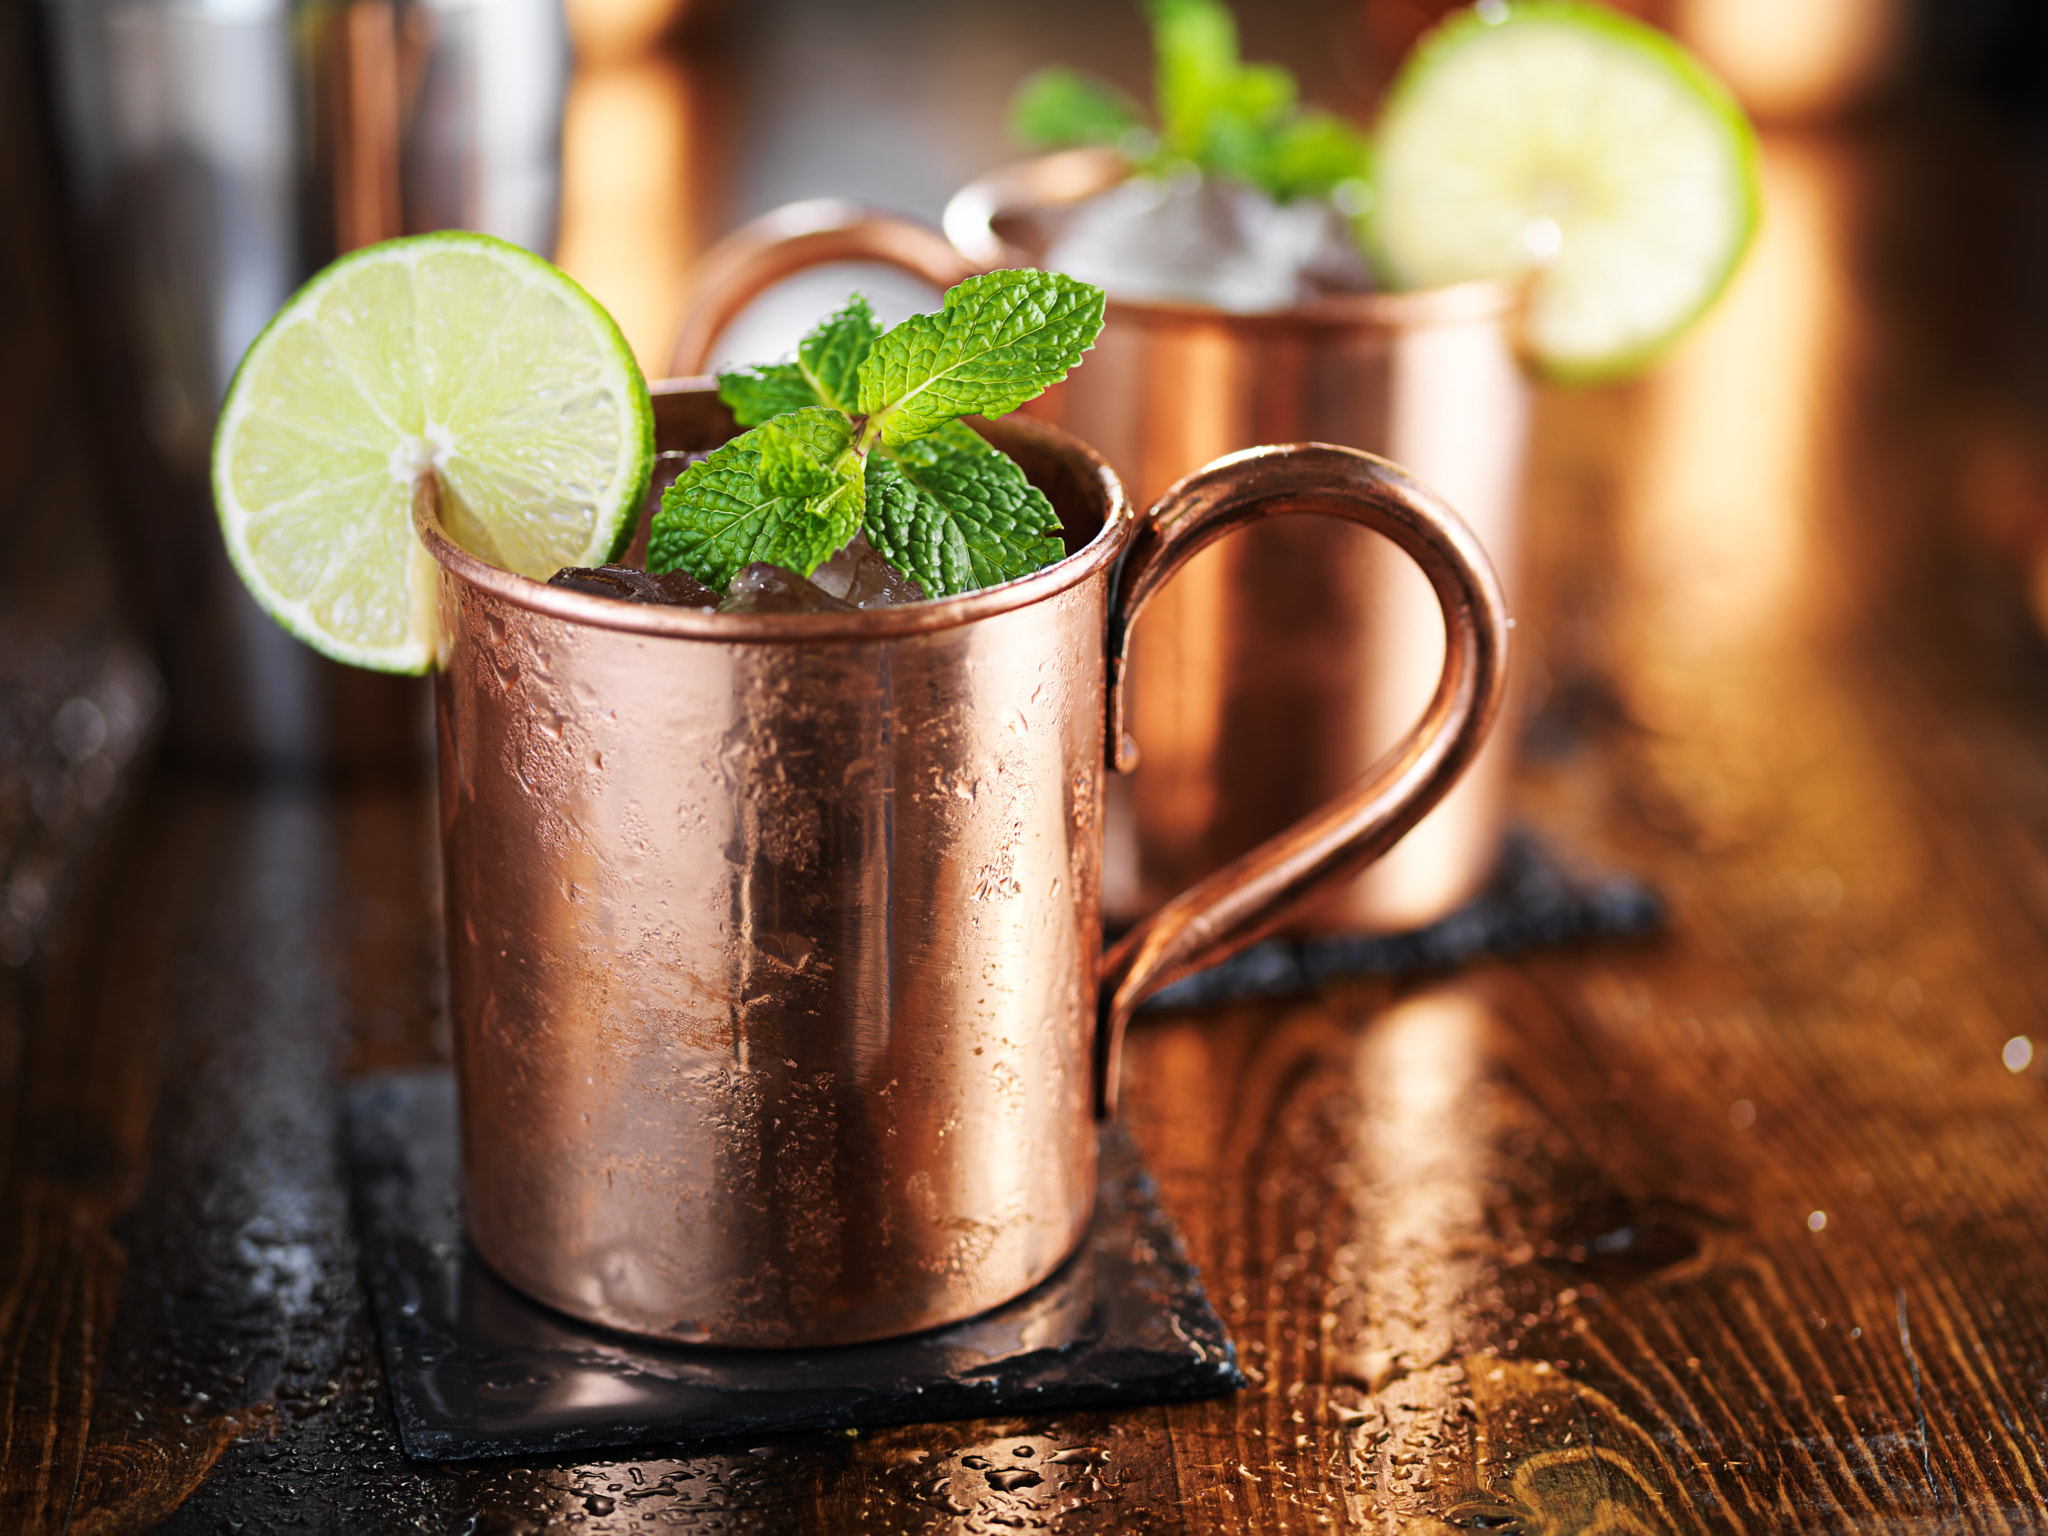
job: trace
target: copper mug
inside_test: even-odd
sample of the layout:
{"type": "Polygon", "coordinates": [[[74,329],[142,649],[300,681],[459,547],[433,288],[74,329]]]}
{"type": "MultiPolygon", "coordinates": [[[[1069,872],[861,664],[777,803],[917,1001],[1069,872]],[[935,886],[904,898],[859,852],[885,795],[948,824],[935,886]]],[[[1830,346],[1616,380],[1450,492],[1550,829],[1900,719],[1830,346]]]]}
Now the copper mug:
{"type": "MultiPolygon", "coordinates": [[[[1381,541],[1319,519],[1266,525],[1204,556],[1153,608],[1133,654],[1135,727],[1147,746],[1144,767],[1112,790],[1105,900],[1111,922],[1129,922],[1354,781],[1395,745],[1428,698],[1443,659],[1433,596],[1415,569],[1381,541]]],[[[1145,505],[1200,464],[1258,443],[1319,440],[1362,448],[1400,463],[1457,507],[1513,590],[1530,393],[1514,347],[1519,292],[1507,284],[1477,283],[1424,292],[1336,297],[1277,313],[1234,314],[1198,305],[1110,300],[1104,332],[1079,369],[1026,410],[1071,430],[1101,452],[1145,505]]],[[[842,203],[793,204],[742,227],[705,257],[675,358],[676,372],[700,372],[724,323],[768,284],[806,265],[854,259],[894,264],[942,288],[979,269],[1040,264],[1064,209],[1129,174],[1121,157],[1097,150],[1046,156],[967,185],[947,207],[944,234],[842,203]]],[[[1446,801],[1383,859],[1296,919],[1295,928],[1375,932],[1412,928],[1443,916],[1476,894],[1491,873],[1505,827],[1513,742],[1500,732],[1446,801]]]]}
{"type": "MultiPolygon", "coordinates": [[[[1077,1248],[1093,1209],[1096,1117],[1112,1109],[1124,1023],[1147,994],[1261,936],[1305,899],[1380,854],[1441,797],[1478,751],[1498,704],[1506,637],[1504,604],[1479,545],[1442,501],[1391,465],[1353,451],[1306,444],[1238,454],[1186,479],[1141,518],[1102,459],[1055,428],[1011,417],[984,429],[1052,499],[1068,532],[1064,560],[1002,587],[922,604],[825,616],[732,615],[616,602],[540,584],[482,563],[445,537],[426,481],[414,523],[440,569],[439,800],[468,1233],[503,1278],[565,1313],[633,1333],[726,1346],[819,1346],[873,1339],[960,1320],[1026,1292],[1077,1248]],[[1379,773],[1169,903],[1104,955],[1100,906],[1103,784],[1122,733],[1122,679],[1131,624],[1178,568],[1225,534],[1283,512],[1315,512],[1379,530],[1411,555],[1439,595],[1451,644],[1432,704],[1379,773]]],[[[708,449],[736,429],[704,380],[657,392],[662,446],[708,449]]]]}

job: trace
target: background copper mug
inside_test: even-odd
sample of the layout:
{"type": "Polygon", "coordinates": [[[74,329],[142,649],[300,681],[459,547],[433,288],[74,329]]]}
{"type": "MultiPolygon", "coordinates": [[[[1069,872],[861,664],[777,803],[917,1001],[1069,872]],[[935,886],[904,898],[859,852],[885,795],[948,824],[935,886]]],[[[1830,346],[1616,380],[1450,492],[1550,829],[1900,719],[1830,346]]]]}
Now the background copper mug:
{"type": "MultiPolygon", "coordinates": [[[[1434,597],[1413,566],[1381,541],[1329,521],[1292,520],[1259,528],[1205,555],[1156,603],[1133,653],[1134,721],[1146,747],[1144,766],[1110,793],[1104,903],[1112,922],[1129,922],[1354,781],[1394,746],[1429,696],[1443,660],[1434,597]]],[[[1070,378],[1025,409],[1089,441],[1146,505],[1198,465],[1253,444],[1317,439],[1362,448],[1398,462],[1457,506],[1513,592],[1530,393],[1513,345],[1518,293],[1505,284],[1478,283],[1426,292],[1335,297],[1280,313],[1241,315],[1193,305],[1111,300],[1102,338],[1070,378]]],[[[767,285],[807,265],[854,260],[890,263],[942,288],[979,269],[1040,263],[1066,209],[1127,175],[1126,162],[1104,151],[1077,151],[1038,159],[963,187],[946,210],[946,239],[919,225],[832,201],[790,205],[742,227],[705,257],[674,362],[677,373],[701,372],[724,325],[767,285]]],[[[1454,910],[1483,886],[1502,842],[1514,743],[1501,731],[1455,790],[1390,854],[1297,919],[1295,928],[1386,930],[1418,926],[1454,910]]]]}
{"type": "MultiPolygon", "coordinates": [[[[1446,506],[1389,464],[1315,444],[1242,454],[1192,476],[1140,519],[1100,458],[1056,429],[1011,418],[986,428],[1060,509],[1071,553],[1055,566],[999,588],[919,605],[827,616],[725,615],[614,602],[536,583],[478,562],[442,534],[427,481],[414,522],[440,573],[439,798],[469,1234],[504,1278],[567,1313],[632,1332],[720,1345],[803,1346],[852,1342],[951,1322],[1017,1296],[1051,1272],[1078,1244],[1092,1210],[1096,1115],[1112,1106],[1117,1042],[1133,1008],[1153,989],[1265,933],[1296,903],[1380,852],[1453,783],[1482,742],[1500,695],[1506,615],[1483,553],[1446,506]],[[1452,641],[1435,699],[1396,758],[1310,819],[1186,893],[1102,956],[1099,816],[1129,624],[1187,558],[1230,530],[1290,510],[1339,516],[1385,532],[1418,562],[1439,595],[1452,641]]],[[[656,396],[663,446],[706,449],[735,429],[708,387],[685,383],[656,396]]]]}

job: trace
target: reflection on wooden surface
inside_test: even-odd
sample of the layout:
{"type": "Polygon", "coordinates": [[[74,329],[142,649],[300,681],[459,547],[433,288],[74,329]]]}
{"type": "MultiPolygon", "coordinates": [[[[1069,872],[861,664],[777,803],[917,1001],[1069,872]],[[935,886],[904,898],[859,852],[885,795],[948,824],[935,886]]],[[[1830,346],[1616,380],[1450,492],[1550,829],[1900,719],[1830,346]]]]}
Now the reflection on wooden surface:
{"type": "Polygon", "coordinates": [[[1333,1376],[1357,1394],[1358,1419],[1345,1425],[1346,1472],[1357,1483],[1345,1496],[1354,1519],[1369,1521],[1383,1504],[1411,1517],[1437,1512],[1451,1456],[1468,1442],[1468,1378],[1463,1327],[1486,1280],[1488,1143],[1484,1123],[1468,1111],[1485,1086],[1488,1034],[1500,1026],[1481,999],[1460,989],[1411,996],[1386,1010],[1359,1044],[1354,1066],[1363,1134],[1351,1161],[1360,1222],[1351,1244],[1359,1256],[1348,1273],[1333,1265],[1331,1278],[1357,1292],[1334,1305],[1331,1341],[1349,1343],[1332,1357],[1333,1376]]]}

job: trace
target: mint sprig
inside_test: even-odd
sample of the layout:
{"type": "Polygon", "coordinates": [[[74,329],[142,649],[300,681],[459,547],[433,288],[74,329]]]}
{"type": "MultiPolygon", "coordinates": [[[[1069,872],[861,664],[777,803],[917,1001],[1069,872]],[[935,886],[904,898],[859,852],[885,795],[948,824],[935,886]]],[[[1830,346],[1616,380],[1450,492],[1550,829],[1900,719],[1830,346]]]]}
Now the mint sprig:
{"type": "Polygon", "coordinates": [[[1282,202],[1331,194],[1347,182],[1363,182],[1368,174],[1367,140],[1355,127],[1332,114],[1300,106],[1295,79],[1281,66],[1242,62],[1234,17],[1221,0],[1146,0],[1154,40],[1156,133],[1128,97],[1102,81],[1065,67],[1046,68],[1025,79],[1012,102],[1011,132],[1029,146],[1050,149],[1094,144],[1115,147],[1143,173],[1168,176],[1182,166],[1249,183],[1282,202]]]}
{"type": "Polygon", "coordinates": [[[1103,322],[1103,291],[1060,274],[1011,269],[973,277],[946,293],[941,311],[912,318],[882,334],[865,300],[857,296],[805,336],[793,361],[721,373],[719,394],[746,431],[686,470],[666,492],[652,522],[647,569],[657,574],[680,569],[719,590],[750,562],[767,561],[807,576],[858,533],[934,597],[965,592],[1020,577],[1063,556],[1058,514],[1011,460],[980,438],[961,417],[1007,413],[1065,376],[1092,344],[1103,322]]]}
{"type": "Polygon", "coordinates": [[[882,442],[891,449],[924,436],[945,423],[969,414],[1000,415],[1016,408],[1065,376],[1092,344],[1104,320],[1103,290],[1057,274],[1012,270],[971,277],[945,293],[941,311],[911,317],[874,342],[859,371],[859,408],[880,426],[882,442]]]}

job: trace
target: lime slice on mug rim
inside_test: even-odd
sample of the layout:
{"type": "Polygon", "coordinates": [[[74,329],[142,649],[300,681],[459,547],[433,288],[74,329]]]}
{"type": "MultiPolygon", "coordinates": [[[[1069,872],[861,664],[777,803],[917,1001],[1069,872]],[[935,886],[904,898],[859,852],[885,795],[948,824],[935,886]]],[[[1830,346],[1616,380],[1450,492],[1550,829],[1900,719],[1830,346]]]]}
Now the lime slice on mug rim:
{"type": "Polygon", "coordinates": [[[214,439],[211,480],[230,560],[259,605],[290,632],[336,660],[389,672],[420,673],[434,665],[437,574],[411,523],[414,482],[430,470],[438,482],[442,523],[456,543],[496,565],[542,581],[564,566],[599,565],[620,555],[634,533],[654,457],[653,415],[647,385],[615,323],[599,304],[551,263],[507,242],[472,232],[442,232],[382,242],[347,255],[314,276],[286,303],[248,350],[227,392],[214,439]]]}
{"type": "Polygon", "coordinates": [[[1583,0],[1490,0],[1446,22],[1419,44],[1390,92],[1376,143],[1377,198],[1366,236],[1375,260],[1393,286],[1411,288],[1526,275],[1530,285],[1524,342],[1539,369],[1565,382],[1590,382],[1632,373],[1659,354],[1712,304],[1734,272],[1754,232],[1760,205],[1755,134],[1727,88],[1677,43],[1651,27],[1583,0]]]}

